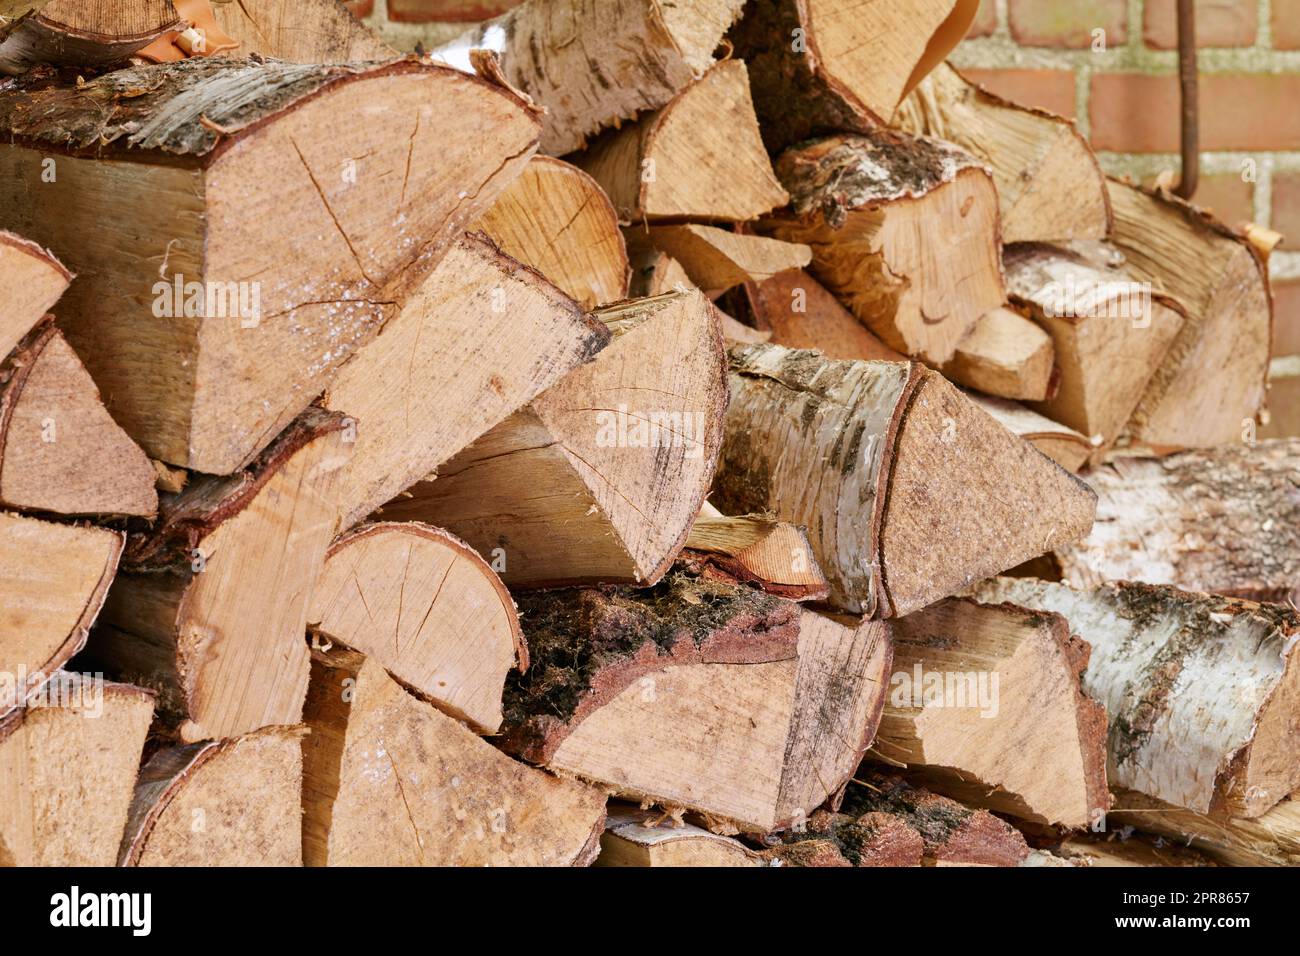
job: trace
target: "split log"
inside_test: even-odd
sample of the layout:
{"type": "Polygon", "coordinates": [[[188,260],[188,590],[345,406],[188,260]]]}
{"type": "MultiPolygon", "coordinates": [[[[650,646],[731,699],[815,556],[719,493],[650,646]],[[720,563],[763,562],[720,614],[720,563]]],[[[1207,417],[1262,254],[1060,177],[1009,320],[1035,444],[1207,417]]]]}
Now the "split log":
{"type": "Polygon", "coordinates": [[[949,141],[985,160],[991,168],[998,190],[1003,242],[1104,239],[1111,230],[1111,212],[1105,177],[1090,147],[1073,122],[1049,112],[1015,104],[970,81],[949,64],[942,64],[920,83],[899,108],[893,124],[908,133],[949,141]]]}
{"type": "Polygon", "coordinates": [[[858,816],[818,810],[805,826],[782,834],[783,844],[762,851],[762,856],[772,865],[825,868],[830,867],[916,867],[922,865],[925,857],[925,843],[920,832],[897,815],[884,812],[867,812],[858,816]]]}
{"type": "Polygon", "coordinates": [[[575,160],[601,184],[624,221],[676,219],[747,221],[785,205],[790,198],[776,179],[762,141],[751,97],[748,72],[742,60],[722,61],[660,110],[604,135],[575,160]]]}
{"type": "Polygon", "coordinates": [[[484,231],[503,252],[534,268],[588,310],[627,298],[629,267],[627,251],[614,208],[596,181],[577,167],[551,157],[535,156],[473,229],[484,231]]]}
{"type": "Polygon", "coordinates": [[[938,374],[910,363],[828,361],[816,353],[768,345],[732,348],[731,401],[713,500],[725,513],[766,513],[808,529],[835,606],[873,617],[898,617],[928,605],[994,573],[1085,535],[1091,524],[1095,502],[1087,486],[1040,455],[989,417],[938,374]]]}
{"type": "Polygon", "coordinates": [[[1158,450],[1226,444],[1239,440],[1244,421],[1254,418],[1264,401],[1271,338],[1272,308],[1265,265],[1253,246],[1208,215],[1166,193],[1152,193],[1111,180],[1108,189],[1116,217],[1112,241],[1126,255],[1126,266],[1134,277],[1175,300],[1184,312],[1185,322],[1147,388],[1127,428],[1133,443],[1158,450]],[[1204,386],[1212,378],[1214,389],[1204,386]]]}
{"type": "Polygon", "coordinates": [[[1080,692],[1080,675],[1087,663],[1088,645],[1071,637],[1067,621],[1058,615],[1037,613],[1010,606],[989,606],[952,598],[894,622],[895,655],[891,690],[873,749],[890,764],[906,764],[925,785],[969,805],[978,806],[1037,823],[1079,829],[1098,822],[1109,805],[1106,783],[1106,715],[1103,707],[1080,692]]]}
{"type": "Polygon", "coordinates": [[[0,715],[21,704],[28,695],[85,646],[89,630],[98,615],[117,569],[123,548],[123,534],[105,529],[51,523],[0,511],[0,579],[3,583],[4,599],[0,607],[0,715]]]}
{"type": "Polygon", "coordinates": [[[504,748],[532,762],[596,782],[629,799],[698,811],[714,824],[762,834],[803,819],[847,782],[874,734],[883,701],[883,680],[892,654],[884,624],[830,616],[742,587],[676,572],[651,589],[610,588],[531,592],[518,596],[533,663],[526,673],[507,678],[504,748]]]}
{"type": "Polygon", "coordinates": [[[1055,395],[1034,403],[1035,410],[1091,437],[1100,448],[1117,440],[1184,323],[1178,304],[1134,279],[1124,266],[1125,256],[1103,242],[1078,242],[1064,248],[1037,244],[1009,248],[1003,256],[1009,293],[1052,338],[1060,383],[1055,395]]]}
{"type": "Polygon", "coordinates": [[[575,371],[440,468],[436,475],[384,507],[384,519],[421,521],[450,530],[484,555],[510,586],[538,587],[591,582],[654,583],[665,573],[682,547],[709,488],[721,442],[727,397],[725,363],[716,311],[698,290],[630,302],[593,313],[613,331],[614,341],[591,362],[575,371]]]}
{"type": "Polygon", "coordinates": [[[512,92],[454,70],[408,60],[356,66],[318,66],[212,58],[121,70],[75,86],[24,83],[0,95],[0,130],[18,145],[0,155],[0,219],[54,250],[84,276],[65,296],[61,326],[99,385],[113,417],[153,458],[212,474],[230,474],[247,463],[318,394],[323,380],[396,312],[396,303],[417,286],[467,224],[477,218],[522,168],[535,147],[540,121],[512,92]],[[283,229],[286,222],[313,241],[287,249],[283,229]]]}
{"type": "Polygon", "coordinates": [[[230,739],[163,748],[154,754],[140,772],[118,855],[118,866],[221,867],[302,865],[303,728],[275,726],[230,739]]]}
{"type": "Polygon", "coordinates": [[[88,675],[58,672],[42,687],[39,700],[0,719],[0,866],[110,867],[116,859],[117,845],[126,821],[133,787],[153,709],[153,695],[140,688],[94,680],[88,675]]]}
{"type": "Polygon", "coordinates": [[[827,832],[831,842],[852,865],[1019,866],[1031,855],[1022,834],[987,811],[968,808],[952,800],[907,783],[902,777],[864,767],[847,791],[840,813],[810,820],[827,832]]]}
{"type": "Polygon", "coordinates": [[[568,779],[560,779],[512,760],[454,720],[406,692],[375,663],[354,652],[314,650],[306,716],[311,732],[304,743],[303,846],[307,866],[383,865],[388,866],[586,866],[596,857],[605,818],[605,794],[568,779]]]}
{"type": "Polygon", "coordinates": [[[331,547],[307,617],[312,631],[369,656],[409,688],[452,716],[465,721],[480,733],[495,733],[501,724],[501,699],[506,673],[517,666],[526,669],[528,659],[514,603],[498,577],[476,552],[446,531],[415,523],[366,524],[340,537],[331,547]]]}
{"type": "Polygon", "coordinates": [[[61,334],[48,321],[37,326],[0,365],[0,506],[66,515],[153,516],[158,508],[154,468],[139,447],[120,429],[105,410],[94,382],[61,334]]]}
{"type": "Polygon", "coordinates": [[[377,336],[342,367],[323,398],[324,406],[347,416],[356,427],[352,458],[340,475],[340,528],[350,527],[443,463],[599,351],[610,337],[603,324],[585,316],[576,304],[532,270],[501,253],[481,237],[468,236],[456,241],[432,274],[377,336]]]}
{"type": "Polygon", "coordinates": [[[233,2],[216,3],[212,8],[221,29],[239,43],[237,56],[257,55],[300,63],[338,63],[388,59],[396,54],[371,28],[360,21],[335,0],[240,0],[233,2]]]}
{"type": "Polygon", "coordinates": [[[274,442],[248,471],[226,478],[199,476],[181,494],[164,498],[155,530],[132,536],[125,561],[86,653],[108,671],[160,690],[160,709],[168,722],[180,722],[179,737],[185,742],[236,736],[266,726],[296,724],[300,721],[309,668],[307,647],[303,639],[312,592],[336,526],[335,480],[348,452],[347,434],[339,417],[312,408],[274,442]]]}
{"type": "Polygon", "coordinates": [[[1078,472],[1094,451],[1094,446],[1088,437],[1014,402],[973,393],[968,396],[977,405],[1009,431],[1031,444],[1039,451],[1070,472],[1078,472]]]}
{"type": "Polygon", "coordinates": [[[771,342],[794,349],[817,349],[829,358],[892,361],[906,361],[905,356],[888,347],[839,303],[836,298],[804,270],[788,270],[763,281],[745,284],[746,303],[750,317],[758,329],[771,332],[771,342]]]}
{"type": "Polygon", "coordinates": [[[675,291],[686,292],[696,287],[679,262],[647,243],[634,241],[629,249],[631,276],[628,296],[636,298],[647,298],[675,291]]]}
{"type": "Polygon", "coordinates": [[[728,231],[717,227],[697,224],[629,228],[627,235],[628,243],[633,255],[639,255],[642,246],[648,244],[677,261],[695,286],[710,293],[716,293],[746,282],[761,282],[787,270],[804,268],[811,262],[811,250],[805,245],[728,231]]]}
{"type": "Polygon", "coordinates": [[[706,3],[671,3],[666,0],[531,0],[434,51],[433,56],[465,69],[469,50],[490,49],[500,53],[505,78],[547,110],[541,148],[546,154],[562,155],[582,148],[587,140],[601,130],[664,105],[714,64],[713,56],[725,31],[740,13],[745,0],[710,0],[706,3]]]}
{"type": "Polygon", "coordinates": [[[947,143],[882,128],[865,135],[839,135],[789,149],[777,159],[776,173],[792,196],[791,210],[760,221],[759,228],[766,234],[812,246],[814,274],[891,348],[942,366],[952,358],[960,341],[981,316],[1004,303],[996,190],[990,172],[967,153],[947,143]]]}
{"type": "Polygon", "coordinates": [[[6,304],[0,312],[0,359],[8,355],[64,294],[73,276],[49,251],[12,233],[0,230],[0,300],[6,304]]]}
{"type": "Polygon", "coordinates": [[[601,852],[594,865],[602,867],[752,867],[764,865],[762,857],[735,839],[717,834],[692,824],[673,821],[663,822],[663,814],[628,808],[610,812],[601,839],[601,852]]]}
{"type": "Polygon", "coordinates": [[[1071,865],[1103,868],[1128,867],[1206,867],[1215,865],[1214,861],[1197,850],[1134,832],[1116,839],[1113,835],[1085,834],[1071,835],[1056,848],[1054,852],[1069,861],[1071,865]]]}
{"type": "Polygon", "coordinates": [[[1283,607],[1138,584],[1107,585],[1088,592],[1030,579],[1001,578],[985,582],[973,591],[978,600],[1008,601],[1025,607],[1064,615],[1072,631],[1093,647],[1083,681],[1084,691],[1105,705],[1109,718],[1110,784],[1138,791],[1169,803],[1214,816],[1258,817],[1300,786],[1300,767],[1293,758],[1300,692],[1300,655],[1291,653],[1300,633],[1300,615],[1283,607]]]}
{"type": "Polygon", "coordinates": [[[1173,585],[1188,590],[1222,593],[1262,601],[1284,601],[1300,583],[1300,489],[1295,482],[1300,470],[1300,438],[1230,445],[1155,459],[1119,458],[1089,473],[1088,481],[1098,494],[1097,520],[1090,535],[1071,546],[1061,546],[1056,556],[1064,582],[1083,589],[1106,581],[1130,580],[1173,585]]]}
{"type": "Polygon", "coordinates": [[[738,55],[750,64],[754,97],[768,149],[773,152],[816,134],[843,130],[864,131],[889,123],[901,101],[931,69],[940,63],[965,35],[977,13],[978,0],[891,0],[865,8],[856,0],[756,0],[730,35],[738,55]]]}
{"type": "Polygon", "coordinates": [[[170,0],[49,0],[44,3],[18,4],[29,9],[29,15],[22,17],[6,32],[0,25],[0,73],[20,74],[40,63],[85,67],[99,67],[122,61],[182,22],[170,0]]]}
{"type": "Polygon", "coordinates": [[[955,383],[993,396],[1031,401],[1043,401],[1055,390],[1060,381],[1055,375],[1055,347],[1052,339],[1041,327],[1010,308],[998,307],[979,318],[967,334],[958,342],[953,359],[942,366],[943,375],[955,383]]]}
{"type": "Polygon", "coordinates": [[[828,584],[818,565],[804,531],[796,526],[761,516],[730,517],[702,512],[693,525],[680,561],[695,573],[731,582],[755,585],[767,593],[795,601],[821,601],[829,595],[828,584]]]}
{"type": "Polygon", "coordinates": [[[1223,821],[1170,805],[1133,791],[1121,790],[1116,793],[1115,806],[1108,817],[1111,821],[1169,838],[1184,846],[1191,846],[1230,866],[1300,866],[1300,798],[1293,794],[1256,819],[1232,818],[1223,821]]]}

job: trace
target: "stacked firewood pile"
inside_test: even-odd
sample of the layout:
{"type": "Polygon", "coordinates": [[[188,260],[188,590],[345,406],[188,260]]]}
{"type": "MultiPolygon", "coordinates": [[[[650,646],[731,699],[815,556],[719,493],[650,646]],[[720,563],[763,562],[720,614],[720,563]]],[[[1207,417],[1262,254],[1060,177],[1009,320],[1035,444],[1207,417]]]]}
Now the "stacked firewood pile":
{"type": "Polygon", "coordinates": [[[1300,856],[1300,615],[1300,441],[1256,441],[1271,341],[1267,231],[1234,231],[1167,193],[1107,179],[1071,122],[991,96],[944,63],[975,5],[955,0],[532,0],[437,52],[397,56],[333,0],[29,0],[0,9],[0,484],[0,862],[23,865],[1052,865],[1294,863],[1300,856]]]}

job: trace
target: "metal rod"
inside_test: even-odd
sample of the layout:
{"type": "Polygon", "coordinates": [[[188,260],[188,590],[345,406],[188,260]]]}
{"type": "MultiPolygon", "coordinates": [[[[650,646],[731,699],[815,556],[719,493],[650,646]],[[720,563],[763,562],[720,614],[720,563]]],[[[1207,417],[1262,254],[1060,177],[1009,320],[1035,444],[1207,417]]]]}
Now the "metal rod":
{"type": "Polygon", "coordinates": [[[1194,0],[1177,0],[1177,11],[1181,113],[1181,177],[1174,194],[1189,200],[1197,189],[1199,178],[1199,139],[1198,72],[1194,0]]]}

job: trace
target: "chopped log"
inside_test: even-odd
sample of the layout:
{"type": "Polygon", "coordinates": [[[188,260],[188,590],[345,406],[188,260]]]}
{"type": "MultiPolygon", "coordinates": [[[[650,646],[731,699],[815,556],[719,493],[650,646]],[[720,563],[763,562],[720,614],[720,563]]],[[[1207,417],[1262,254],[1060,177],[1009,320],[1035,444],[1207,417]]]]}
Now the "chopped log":
{"type": "Polygon", "coordinates": [[[762,857],[735,839],[717,834],[693,824],[662,820],[664,815],[628,807],[610,811],[601,840],[600,854],[594,865],[600,867],[752,867],[765,865],[762,857]]]}
{"type": "Polygon", "coordinates": [[[733,344],[764,344],[771,340],[771,332],[761,332],[746,325],[726,314],[721,312],[721,325],[724,341],[729,346],[733,344]]]}
{"type": "Polygon", "coordinates": [[[18,145],[0,157],[0,219],[56,251],[82,277],[65,296],[61,326],[99,385],[113,417],[154,458],[213,474],[229,474],[243,467],[318,394],[324,379],[375,332],[434,266],[466,224],[477,218],[524,165],[535,146],[540,121],[516,94],[455,70],[409,60],[354,66],[317,66],[212,58],[121,70],[73,87],[32,81],[0,94],[0,129],[18,145]],[[288,249],[283,229],[286,222],[313,241],[288,249]],[[378,101],[386,106],[359,124],[353,119],[378,101]],[[140,210],[167,210],[151,218],[140,210]]]}
{"type": "Polygon", "coordinates": [[[710,0],[706,3],[672,3],[667,0],[529,0],[500,17],[484,23],[433,53],[434,57],[466,69],[468,50],[490,49],[501,53],[501,67],[507,80],[547,110],[541,151],[559,156],[582,148],[587,140],[601,130],[663,106],[713,65],[713,56],[724,33],[739,14],[745,0],[710,0]]]}
{"type": "Polygon", "coordinates": [[[738,55],[750,64],[754,97],[768,149],[773,152],[815,134],[845,130],[864,131],[889,123],[901,101],[931,69],[938,65],[965,35],[977,12],[978,0],[895,0],[872,4],[868,12],[855,0],[756,0],[730,35],[738,55]]]}
{"type": "Polygon", "coordinates": [[[1115,805],[1109,816],[1110,821],[1167,837],[1181,845],[1193,847],[1224,863],[1234,866],[1300,866],[1300,800],[1293,794],[1256,819],[1215,819],[1183,808],[1175,807],[1134,791],[1120,790],[1115,794],[1115,805]]]}
{"type": "Polygon", "coordinates": [[[631,273],[629,296],[636,298],[647,298],[675,291],[686,292],[696,287],[679,262],[663,252],[646,243],[633,242],[629,251],[631,273]]]}
{"type": "Polygon", "coordinates": [[[327,390],[323,405],[347,416],[356,425],[352,458],[340,476],[340,527],[348,528],[418,481],[599,351],[610,338],[604,324],[584,316],[577,305],[534,271],[499,252],[481,237],[467,236],[455,243],[429,278],[375,338],[345,364],[327,390]]]}
{"type": "Polygon", "coordinates": [[[994,573],[1085,535],[1096,503],[1087,487],[1008,432],[937,374],[910,363],[829,361],[816,353],[769,345],[732,348],[731,400],[713,502],[730,514],[765,513],[808,529],[814,552],[829,583],[834,606],[873,617],[901,616],[928,605],[994,573]]]}
{"type": "Polygon", "coordinates": [[[841,813],[860,820],[864,814],[879,814],[893,816],[921,835],[923,845],[924,866],[1018,866],[1025,862],[1031,853],[1021,833],[987,811],[968,808],[955,801],[911,784],[899,775],[864,767],[846,794],[841,813]]]}
{"type": "Polygon", "coordinates": [[[1004,303],[996,190],[990,172],[967,153],[947,143],[882,128],[865,135],[838,135],[789,149],[777,159],[776,173],[792,196],[791,210],[762,220],[758,227],[766,234],[812,246],[814,274],[891,348],[942,366],[952,358],[960,341],[981,316],[1004,303]]]}
{"type": "Polygon", "coordinates": [[[906,357],[887,346],[840,304],[836,298],[804,270],[789,270],[757,283],[747,283],[745,289],[749,313],[757,328],[770,331],[772,343],[795,349],[817,349],[831,359],[905,361],[906,357]]]}
{"type": "Polygon", "coordinates": [[[156,752],[140,772],[118,855],[118,866],[222,867],[302,865],[303,728],[273,726],[230,739],[167,747],[156,752]]]}
{"type": "Polygon", "coordinates": [[[1110,721],[1110,784],[1131,789],[1181,807],[1216,816],[1259,817],[1300,785],[1300,767],[1293,758],[1297,707],[1300,703],[1300,655],[1292,653],[1300,628],[1300,615],[1284,607],[1139,584],[1107,585],[1087,592],[1031,579],[1001,578],[982,583],[973,593],[978,600],[1004,601],[1065,616],[1072,631],[1092,646],[1092,656],[1083,677],[1084,691],[1105,705],[1110,721]]]}
{"type": "Polygon", "coordinates": [[[576,167],[552,157],[534,156],[519,176],[472,229],[484,231],[502,251],[537,270],[587,309],[616,302],[628,297],[629,258],[614,208],[595,180],[576,167]]]}
{"type": "Polygon", "coordinates": [[[0,27],[0,73],[20,74],[40,63],[85,67],[99,67],[121,61],[182,23],[171,0],[49,0],[44,3],[19,4],[31,8],[30,15],[22,17],[7,31],[0,27]]]}
{"type": "Polygon", "coordinates": [[[365,524],[338,538],[330,548],[307,618],[312,631],[371,657],[405,685],[442,710],[466,722],[480,733],[495,733],[501,724],[501,699],[506,673],[514,667],[526,668],[528,659],[513,601],[502,582],[477,553],[446,531],[415,523],[365,524]]]}
{"type": "Polygon", "coordinates": [[[0,359],[8,355],[63,295],[72,279],[72,274],[47,250],[12,233],[0,230],[0,300],[6,304],[0,312],[0,359]]]}
{"type": "Polygon", "coordinates": [[[1037,823],[1079,829],[1096,823],[1110,804],[1106,786],[1106,715],[1103,707],[1080,692],[1080,675],[1087,663],[1088,646],[1071,636],[1066,619],[1009,606],[990,606],[963,599],[949,599],[894,622],[895,654],[891,690],[873,749],[892,764],[905,764],[929,787],[963,802],[1037,823]]]}
{"type": "Polygon", "coordinates": [[[899,108],[893,124],[908,133],[949,141],[988,162],[998,190],[1003,242],[1062,241],[1105,238],[1111,230],[1111,212],[1105,177],[1090,147],[1073,122],[1050,112],[1013,103],[970,81],[949,64],[942,64],[921,82],[899,108]]]}
{"type": "Polygon", "coordinates": [[[0,607],[0,715],[21,704],[26,697],[85,646],[89,629],[100,612],[123,550],[123,534],[105,529],[51,523],[0,511],[0,579],[3,583],[4,599],[0,607]]]}
{"type": "Polygon", "coordinates": [[[857,816],[818,810],[804,826],[781,834],[783,843],[763,851],[761,855],[772,865],[803,867],[914,867],[922,865],[925,857],[925,843],[919,831],[899,816],[888,812],[866,812],[857,816]]]}
{"type": "Polygon", "coordinates": [[[747,221],[785,205],[790,198],[776,178],[763,145],[751,97],[748,72],[742,60],[720,62],[661,109],[602,137],[577,158],[577,162],[601,184],[624,221],[675,219],[747,221]]]}
{"type": "Polygon", "coordinates": [[[140,688],[94,680],[90,676],[59,671],[41,688],[40,699],[0,719],[0,866],[113,866],[153,709],[153,695],[140,688]]]}
{"type": "Polygon", "coordinates": [[[1264,401],[1272,327],[1272,307],[1265,266],[1252,244],[1204,213],[1165,192],[1153,193],[1111,180],[1108,190],[1116,217],[1112,241],[1126,255],[1126,267],[1134,277],[1175,300],[1183,310],[1186,321],[1150,382],[1128,426],[1133,443],[1159,450],[1174,447],[1203,447],[1238,441],[1245,420],[1254,418],[1264,401]],[[1209,378],[1216,384],[1211,390],[1204,386],[1209,378]]]}
{"type": "Polygon", "coordinates": [[[717,293],[746,282],[761,282],[787,270],[804,268],[811,260],[811,251],[807,246],[759,236],[730,232],[717,227],[697,224],[633,227],[627,233],[629,248],[638,260],[643,254],[640,249],[647,244],[677,261],[695,286],[710,293],[717,293]]]}
{"type": "Polygon", "coordinates": [[[160,709],[185,743],[235,736],[267,726],[296,724],[300,721],[309,668],[307,647],[303,639],[312,592],[336,526],[335,480],[350,448],[341,418],[312,408],[279,437],[248,471],[226,478],[199,476],[179,495],[164,498],[155,530],[131,536],[124,564],[86,653],[110,673],[133,676],[135,682],[160,690],[160,709]]]}
{"type": "Polygon", "coordinates": [[[339,650],[314,652],[306,718],[312,732],[304,741],[303,840],[305,863],[310,866],[382,865],[387,866],[587,866],[596,856],[605,818],[605,797],[602,792],[515,762],[451,718],[406,692],[375,663],[354,652],[339,650]]]}
{"type": "Polygon", "coordinates": [[[371,28],[361,22],[335,0],[239,0],[235,2],[216,3],[212,9],[221,28],[239,43],[236,56],[257,55],[300,63],[337,63],[387,59],[396,54],[371,28]]]}
{"type": "Polygon", "coordinates": [[[710,485],[722,439],[722,422],[727,402],[724,356],[716,311],[698,290],[630,302],[594,313],[614,334],[613,342],[590,363],[578,369],[438,469],[437,474],[383,508],[384,519],[422,521],[450,530],[487,558],[510,586],[538,587],[591,582],[655,583],[667,570],[684,544],[710,485]]]}
{"type": "Polygon", "coordinates": [[[518,596],[533,663],[527,672],[507,678],[504,748],[534,763],[597,782],[628,799],[699,811],[715,824],[762,834],[803,819],[847,782],[873,735],[883,701],[882,688],[891,655],[886,625],[824,615],[760,592],[678,572],[650,589],[611,588],[531,592],[518,596]]]}
{"type": "Polygon", "coordinates": [[[1052,338],[1060,384],[1055,394],[1034,404],[1035,410],[1091,437],[1100,448],[1117,440],[1184,323],[1178,303],[1133,279],[1119,250],[1102,242],[1076,242],[1065,248],[1036,244],[1009,248],[1003,256],[1009,293],[1052,338]]]}
{"type": "Polygon", "coordinates": [[[1094,451],[1094,446],[1088,437],[1014,402],[1003,399],[971,393],[970,399],[1008,430],[1031,444],[1039,451],[1068,471],[1077,473],[1094,451]]]}
{"type": "Polygon", "coordinates": [[[1133,580],[1268,601],[1284,601],[1300,581],[1300,489],[1295,482],[1300,470],[1300,439],[1282,439],[1187,452],[1159,459],[1119,458],[1089,473],[1088,481],[1098,494],[1097,520],[1090,535],[1071,545],[1061,545],[1056,556],[1065,582],[1082,589],[1107,581],[1133,580]]]}
{"type": "Polygon", "coordinates": [[[702,512],[693,525],[681,561],[694,572],[726,581],[755,585],[767,593],[795,601],[820,601],[828,596],[829,588],[813,554],[805,532],[796,526],[761,516],[712,516],[702,512]]]}
{"type": "Polygon", "coordinates": [[[958,384],[992,396],[1031,401],[1044,401],[1053,392],[1060,380],[1055,377],[1055,348],[1052,338],[1036,324],[1010,308],[998,307],[983,315],[959,342],[952,360],[941,367],[945,377],[958,384]]]}
{"type": "Polygon", "coordinates": [[[48,321],[36,327],[0,365],[0,504],[8,508],[70,515],[153,516],[158,508],[154,469],[149,460],[105,411],[94,382],[61,334],[48,321]]]}
{"type": "Polygon", "coordinates": [[[1128,867],[1206,867],[1215,865],[1214,861],[1197,850],[1136,833],[1120,836],[1084,833],[1070,836],[1056,848],[1056,853],[1070,861],[1072,865],[1103,868],[1128,867]]]}

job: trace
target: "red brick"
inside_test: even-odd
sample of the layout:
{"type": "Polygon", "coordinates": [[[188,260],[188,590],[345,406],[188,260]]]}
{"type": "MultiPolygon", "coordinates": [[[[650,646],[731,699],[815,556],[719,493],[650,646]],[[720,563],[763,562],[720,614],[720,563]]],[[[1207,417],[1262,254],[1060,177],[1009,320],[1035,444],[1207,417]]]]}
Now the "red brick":
{"type": "MultiPolygon", "coordinates": [[[[1197,45],[1202,48],[1247,47],[1255,43],[1258,32],[1258,0],[1197,0],[1195,7],[1197,45]]],[[[1146,0],[1143,32],[1146,45],[1160,49],[1177,49],[1176,0],[1146,0]]]]}
{"type": "Polygon", "coordinates": [[[995,0],[981,0],[976,16],[968,33],[967,37],[986,37],[992,35],[996,29],[996,7],[995,0]]]}
{"type": "MultiPolygon", "coordinates": [[[[1202,74],[1200,81],[1200,149],[1205,150],[1300,150],[1300,74],[1223,74],[1202,74]]],[[[1090,112],[1093,148],[1126,152],[1177,152],[1179,148],[1179,96],[1176,76],[1131,73],[1094,74],[1091,85],[1090,112]]]]}
{"type": "Polygon", "coordinates": [[[1300,0],[1272,0],[1272,28],[1273,46],[1277,49],[1300,49],[1300,0]]]}
{"type": "Polygon", "coordinates": [[[1271,228],[1284,234],[1283,248],[1295,250],[1300,248],[1300,172],[1280,172],[1275,174],[1273,181],[1271,228]]]}
{"type": "Polygon", "coordinates": [[[1273,283],[1275,305],[1275,318],[1273,355],[1300,354],[1300,280],[1273,283]]]}
{"type": "Polygon", "coordinates": [[[388,0],[387,10],[389,19],[394,21],[421,22],[437,21],[442,22],[477,22],[497,16],[520,4],[523,0],[388,0]]]}
{"type": "Polygon", "coordinates": [[[962,69],[963,75],[973,82],[977,82],[999,96],[1020,104],[1045,109],[1069,118],[1074,118],[1076,111],[1076,92],[1074,75],[1072,71],[1021,69],[993,70],[962,69]]]}
{"type": "Polygon", "coordinates": [[[1122,46],[1127,40],[1127,0],[1091,0],[1085,4],[1078,0],[1009,0],[1009,26],[1015,41],[1025,46],[1064,48],[1090,48],[1093,43],[1093,30],[1104,29],[1107,48],[1122,46]]]}
{"type": "Polygon", "coordinates": [[[344,5],[353,15],[359,19],[369,16],[373,12],[374,6],[373,0],[344,0],[344,5]]]}

